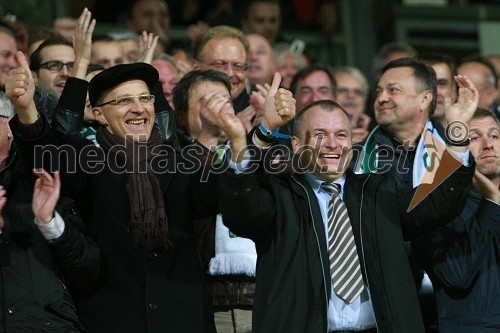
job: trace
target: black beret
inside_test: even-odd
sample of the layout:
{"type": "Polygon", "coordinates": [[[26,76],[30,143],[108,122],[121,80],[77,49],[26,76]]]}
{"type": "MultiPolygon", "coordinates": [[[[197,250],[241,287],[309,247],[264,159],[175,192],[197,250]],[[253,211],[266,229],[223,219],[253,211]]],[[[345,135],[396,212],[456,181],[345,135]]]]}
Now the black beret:
{"type": "Polygon", "coordinates": [[[156,69],[151,65],[144,63],[135,63],[131,64],[119,64],[104,70],[90,80],[88,89],[89,95],[89,101],[92,106],[96,106],[96,104],[103,92],[118,85],[123,82],[133,80],[141,80],[145,82],[150,89],[159,81],[159,75],[156,69]]]}

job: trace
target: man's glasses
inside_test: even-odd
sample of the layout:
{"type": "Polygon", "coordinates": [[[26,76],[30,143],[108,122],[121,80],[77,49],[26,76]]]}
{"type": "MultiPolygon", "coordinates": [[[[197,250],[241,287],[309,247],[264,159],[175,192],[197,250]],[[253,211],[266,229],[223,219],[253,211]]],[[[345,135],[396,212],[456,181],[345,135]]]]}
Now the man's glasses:
{"type": "Polygon", "coordinates": [[[137,98],[141,104],[146,105],[144,104],[149,104],[154,103],[155,99],[155,96],[150,94],[142,94],[144,95],[128,96],[120,97],[114,100],[97,105],[96,107],[101,107],[105,105],[111,104],[119,107],[123,107],[131,105],[134,103],[134,99],[137,98]]]}
{"type": "Polygon", "coordinates": [[[51,72],[56,72],[60,71],[65,65],[67,67],[68,71],[71,71],[74,65],[74,62],[69,62],[65,63],[60,61],[50,61],[40,64],[39,68],[42,68],[47,69],[51,72]]]}
{"type": "Polygon", "coordinates": [[[223,61],[215,61],[208,63],[208,66],[214,69],[221,71],[225,70],[228,66],[229,65],[231,66],[234,72],[243,72],[247,70],[248,66],[246,63],[230,63],[223,61]]]}

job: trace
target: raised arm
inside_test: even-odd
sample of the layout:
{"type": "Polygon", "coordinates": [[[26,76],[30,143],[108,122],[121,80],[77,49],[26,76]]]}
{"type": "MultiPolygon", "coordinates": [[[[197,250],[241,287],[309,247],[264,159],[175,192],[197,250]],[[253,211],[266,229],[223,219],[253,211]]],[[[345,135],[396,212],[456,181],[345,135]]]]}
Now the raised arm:
{"type": "Polygon", "coordinates": [[[45,238],[49,240],[49,246],[70,290],[78,296],[84,295],[86,290],[99,283],[105,271],[103,258],[97,245],[90,239],[85,236],[83,222],[74,207],[74,202],[68,198],[60,198],[61,180],[58,172],[54,172],[53,176],[43,169],[35,169],[35,173],[38,178],[35,183],[33,192],[32,207],[35,217],[35,222],[45,238]]]}
{"type": "Polygon", "coordinates": [[[33,98],[35,90],[35,86],[31,71],[24,54],[19,50],[16,54],[16,58],[19,66],[9,72],[5,85],[6,93],[15,106],[19,121],[23,124],[27,125],[35,123],[39,116],[38,110],[36,108],[35,103],[33,98]]]}
{"type": "MultiPolygon", "coordinates": [[[[450,96],[446,97],[445,102],[445,117],[448,124],[455,122],[460,122],[465,125],[469,122],[477,108],[479,97],[478,91],[474,84],[466,76],[460,75],[455,76],[455,80],[459,88],[459,95],[455,104],[451,104],[450,96]]],[[[450,148],[457,152],[465,152],[469,148],[466,146],[457,146],[451,145],[450,148]]],[[[448,127],[445,135],[449,136],[454,134],[452,133],[448,133],[448,127]]]]}
{"type": "Polygon", "coordinates": [[[281,81],[281,76],[279,73],[275,73],[271,87],[267,84],[263,86],[261,85],[257,85],[257,90],[265,97],[264,108],[264,114],[260,124],[256,131],[260,131],[263,135],[256,135],[254,131],[253,141],[261,147],[266,147],[270,145],[269,141],[264,137],[269,137],[272,142],[273,137],[278,130],[295,117],[296,107],[296,102],[291,92],[283,88],[279,88],[281,81]],[[263,132],[263,128],[268,131],[263,132]],[[274,132],[273,134],[269,134],[269,132],[274,132]]]}
{"type": "Polygon", "coordinates": [[[95,19],[92,19],[92,13],[85,7],[78,20],[78,24],[73,39],[73,44],[75,56],[75,62],[72,70],[70,76],[84,80],[86,76],[89,63],[90,65],[91,53],[92,36],[96,23],[95,19]]]}
{"type": "Polygon", "coordinates": [[[54,216],[55,208],[60,195],[60,188],[61,186],[59,173],[56,171],[52,178],[44,169],[38,169],[35,173],[38,177],[35,183],[34,188],[32,204],[32,208],[36,219],[41,223],[45,224],[49,223],[54,216]]]}
{"type": "Polygon", "coordinates": [[[225,132],[231,144],[231,158],[237,163],[242,161],[247,148],[246,131],[242,122],[235,114],[231,101],[226,97],[219,95],[210,95],[203,97],[203,106],[200,113],[202,120],[202,132],[197,140],[207,147],[213,144],[215,138],[217,140],[221,130],[225,132]]]}

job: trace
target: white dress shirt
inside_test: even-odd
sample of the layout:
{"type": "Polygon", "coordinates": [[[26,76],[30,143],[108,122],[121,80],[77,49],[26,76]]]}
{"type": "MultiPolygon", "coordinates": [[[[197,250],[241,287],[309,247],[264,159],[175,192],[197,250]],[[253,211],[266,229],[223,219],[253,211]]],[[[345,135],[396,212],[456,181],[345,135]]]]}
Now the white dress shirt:
{"type": "MultiPolygon", "coordinates": [[[[360,296],[350,305],[337,296],[333,289],[333,284],[331,284],[331,295],[328,307],[328,327],[329,331],[338,330],[364,330],[376,327],[376,322],[374,313],[368,290],[366,286],[360,296]]],[[[306,174],[306,179],[311,186],[318,200],[323,220],[325,235],[328,235],[328,215],[327,213],[331,195],[325,190],[321,186],[324,181],[311,174],[306,174]]],[[[342,200],[343,199],[345,180],[345,175],[338,179],[334,183],[339,184],[341,188],[339,193],[342,200]]],[[[326,237],[327,245],[328,252],[328,237],[326,237]]]]}

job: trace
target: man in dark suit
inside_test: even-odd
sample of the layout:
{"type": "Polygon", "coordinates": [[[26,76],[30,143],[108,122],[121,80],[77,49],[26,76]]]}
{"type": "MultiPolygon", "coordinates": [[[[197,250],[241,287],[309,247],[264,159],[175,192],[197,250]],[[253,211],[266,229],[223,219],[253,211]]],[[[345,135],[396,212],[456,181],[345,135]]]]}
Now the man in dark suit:
{"type": "MultiPolygon", "coordinates": [[[[251,166],[245,154],[247,150],[243,125],[226,108],[214,114],[215,121],[230,137],[232,150],[230,166],[234,171],[228,171],[218,179],[220,205],[225,224],[237,235],[250,238],[255,242],[258,254],[256,298],[254,303],[253,332],[330,332],[343,331],[388,332],[424,332],[410,268],[403,243],[419,232],[447,222],[457,215],[465,198],[462,192],[470,183],[473,169],[463,166],[408,215],[406,211],[413,192],[397,193],[395,183],[390,174],[377,174],[355,175],[348,168],[351,157],[351,133],[348,114],[336,103],[327,99],[309,104],[296,118],[292,146],[299,163],[292,163],[293,171],[273,174],[261,170],[270,167],[265,165],[256,172],[240,172],[251,166]],[[332,196],[323,186],[340,185],[339,196],[347,208],[359,267],[362,274],[362,288],[351,298],[347,298],[333,286],[339,282],[331,272],[329,248],[333,238],[327,237],[330,217],[329,207],[332,196]]],[[[268,122],[262,126],[271,130],[258,134],[259,140],[266,142],[266,134],[271,140],[275,127],[268,122]]]]}
{"type": "MultiPolygon", "coordinates": [[[[80,320],[90,332],[215,332],[210,302],[199,267],[192,222],[194,218],[199,218],[216,213],[215,188],[210,180],[202,183],[190,164],[171,147],[162,144],[163,140],[155,124],[154,97],[150,90],[158,83],[158,73],[151,65],[140,63],[114,66],[96,75],[88,85],[89,98],[95,116],[100,125],[96,136],[101,148],[97,148],[89,141],[73,136],[61,136],[51,130],[44,116],[39,114],[33,102],[34,83],[24,56],[18,51],[17,59],[21,66],[11,71],[7,81],[7,93],[16,106],[18,112],[10,124],[23,156],[28,164],[60,169],[63,186],[62,192],[74,197],[90,236],[97,244],[107,265],[97,278],[86,282],[92,288],[76,299],[80,320]],[[62,146],[70,154],[66,155],[52,148],[62,146]]],[[[87,90],[87,83],[83,81],[79,90],[75,92],[75,101],[84,100],[87,90]]]]}
{"type": "Polygon", "coordinates": [[[470,189],[464,210],[453,222],[437,230],[422,236],[412,243],[412,253],[422,263],[429,274],[435,290],[439,322],[439,332],[487,332],[500,330],[500,249],[500,125],[498,119],[488,110],[478,109],[468,124],[471,141],[470,149],[476,160],[476,171],[474,177],[474,188],[470,189]]]}

